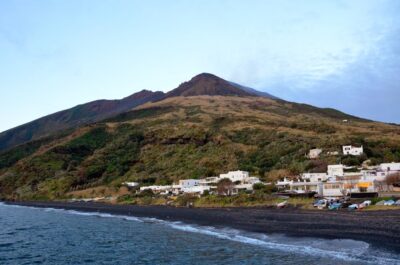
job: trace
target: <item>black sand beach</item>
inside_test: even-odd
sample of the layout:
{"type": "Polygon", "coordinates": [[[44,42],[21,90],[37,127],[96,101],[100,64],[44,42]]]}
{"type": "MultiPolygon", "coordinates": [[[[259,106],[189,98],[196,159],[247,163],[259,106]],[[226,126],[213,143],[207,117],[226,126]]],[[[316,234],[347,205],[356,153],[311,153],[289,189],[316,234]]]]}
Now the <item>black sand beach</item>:
{"type": "Polygon", "coordinates": [[[187,223],[221,228],[226,227],[247,231],[270,234],[274,233],[297,237],[315,237],[331,239],[349,239],[365,241],[376,246],[400,252],[400,210],[355,212],[339,211],[332,212],[328,211],[322,211],[302,210],[290,208],[283,209],[265,208],[215,208],[211,209],[199,208],[179,208],[164,206],[149,206],[117,205],[94,203],[38,202],[6,202],[10,204],[37,207],[66,209],[90,212],[99,212],[120,215],[127,215],[139,217],[149,217],[172,221],[179,221],[187,223]]]}

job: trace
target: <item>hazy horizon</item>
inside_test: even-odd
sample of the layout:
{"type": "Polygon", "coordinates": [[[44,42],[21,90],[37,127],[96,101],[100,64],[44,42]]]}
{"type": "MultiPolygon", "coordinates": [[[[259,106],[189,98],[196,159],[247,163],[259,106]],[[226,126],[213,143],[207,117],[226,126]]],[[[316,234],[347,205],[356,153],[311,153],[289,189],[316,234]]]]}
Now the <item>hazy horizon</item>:
{"type": "Polygon", "coordinates": [[[378,121],[400,123],[400,110],[398,103],[400,96],[400,57],[400,2],[392,0],[376,1],[301,1],[294,3],[290,1],[253,1],[249,3],[238,1],[170,1],[55,1],[46,0],[42,1],[6,1],[0,3],[0,84],[2,95],[0,102],[0,132],[55,112],[98,99],[119,99],[144,89],[168,91],[199,73],[208,72],[233,82],[265,92],[286,100],[333,108],[357,116],[378,121]]]}

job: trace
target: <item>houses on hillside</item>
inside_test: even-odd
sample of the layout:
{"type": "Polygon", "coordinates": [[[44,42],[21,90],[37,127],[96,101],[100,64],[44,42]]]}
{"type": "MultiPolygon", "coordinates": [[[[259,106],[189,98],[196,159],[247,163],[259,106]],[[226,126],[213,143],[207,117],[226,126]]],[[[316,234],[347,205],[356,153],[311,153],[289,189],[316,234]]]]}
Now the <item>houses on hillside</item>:
{"type": "Polygon", "coordinates": [[[326,173],[304,173],[291,180],[285,178],[275,184],[280,190],[293,193],[315,193],[323,197],[339,197],[347,195],[354,196],[361,196],[368,193],[376,193],[389,188],[385,181],[387,177],[393,174],[400,173],[400,163],[384,163],[372,169],[361,170],[354,172],[346,172],[346,170],[350,168],[340,164],[336,165],[328,165],[328,169],[326,173]]]}
{"type": "MultiPolygon", "coordinates": [[[[364,163],[361,170],[355,167],[347,167],[342,164],[332,164],[327,166],[326,172],[314,173],[303,173],[291,178],[286,177],[282,180],[277,181],[275,185],[280,191],[292,194],[316,194],[323,197],[360,196],[368,194],[372,195],[382,191],[386,191],[391,184],[385,183],[389,176],[393,179],[393,174],[400,173],[400,163],[383,163],[378,166],[369,166],[368,163],[364,163]]],[[[218,193],[218,183],[225,179],[229,180],[229,195],[238,193],[242,191],[250,192],[253,191],[254,184],[261,183],[260,179],[249,175],[249,172],[237,170],[215,176],[198,179],[184,179],[171,185],[162,185],[144,186],[139,188],[140,191],[150,190],[154,193],[169,195],[192,194],[200,195],[218,193]]],[[[343,155],[358,156],[362,155],[364,151],[363,146],[358,147],[350,145],[341,146],[343,155]]],[[[323,155],[323,150],[318,148],[310,149],[306,156],[311,159],[317,159],[323,155]]],[[[338,155],[340,152],[330,150],[324,155],[333,156],[338,155]]],[[[127,187],[137,187],[139,184],[135,182],[126,182],[127,187]]]]}
{"type": "MultiPolygon", "coordinates": [[[[292,194],[316,194],[322,197],[332,197],[372,195],[382,191],[385,191],[390,187],[386,182],[387,177],[400,172],[400,163],[384,163],[377,166],[359,170],[354,172],[354,168],[345,166],[341,164],[332,165],[328,165],[327,172],[315,173],[303,173],[295,177],[290,178],[286,177],[282,180],[277,181],[275,185],[279,190],[292,194]]],[[[232,171],[217,176],[200,179],[184,179],[172,185],[160,185],[144,186],[140,187],[140,191],[150,190],[154,193],[164,195],[175,195],[186,194],[203,195],[206,193],[217,193],[218,183],[224,179],[229,179],[230,183],[230,195],[245,191],[249,192],[253,191],[254,184],[262,183],[258,177],[250,176],[248,172],[244,171],[232,171]]],[[[137,183],[126,182],[125,185],[137,187],[137,183]]]]}
{"type": "Polygon", "coordinates": [[[178,184],[158,186],[160,185],[146,186],[140,187],[140,191],[150,190],[155,193],[168,195],[167,194],[177,195],[182,194],[192,194],[203,195],[206,191],[211,193],[216,192],[218,183],[223,179],[229,179],[232,183],[233,187],[232,194],[236,194],[240,191],[253,191],[253,185],[261,182],[259,178],[250,176],[248,172],[239,170],[237,171],[231,171],[227,173],[218,176],[199,179],[187,179],[179,180],[178,184]]]}

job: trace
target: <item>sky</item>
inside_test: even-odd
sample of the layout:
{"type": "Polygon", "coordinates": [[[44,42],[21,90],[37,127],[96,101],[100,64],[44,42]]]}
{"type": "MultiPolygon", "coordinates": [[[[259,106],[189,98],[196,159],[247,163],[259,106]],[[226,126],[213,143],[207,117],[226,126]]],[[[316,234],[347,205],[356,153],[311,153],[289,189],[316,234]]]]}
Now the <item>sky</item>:
{"type": "Polygon", "coordinates": [[[336,108],[347,113],[379,121],[400,123],[400,0],[334,0],[328,1],[312,0],[246,1],[222,0],[160,1],[110,0],[9,0],[0,2],[0,132],[51,113],[93,100],[122,98],[143,89],[168,91],[199,73],[208,72],[237,83],[267,92],[286,100],[311,104],[316,106],[336,108]]]}

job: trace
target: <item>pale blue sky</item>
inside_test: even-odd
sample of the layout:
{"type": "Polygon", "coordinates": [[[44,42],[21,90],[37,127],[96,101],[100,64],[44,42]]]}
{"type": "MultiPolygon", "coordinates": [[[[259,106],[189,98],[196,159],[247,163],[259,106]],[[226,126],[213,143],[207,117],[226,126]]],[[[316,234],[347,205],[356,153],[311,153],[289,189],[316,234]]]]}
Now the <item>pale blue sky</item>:
{"type": "Polygon", "coordinates": [[[267,92],[288,100],[307,103],[323,107],[333,107],[352,114],[376,120],[400,123],[400,1],[393,0],[327,1],[314,0],[288,1],[226,1],[208,0],[174,1],[62,0],[9,0],[0,2],[0,132],[42,116],[92,100],[121,98],[143,89],[169,91],[200,72],[210,72],[229,80],[267,92]]]}

